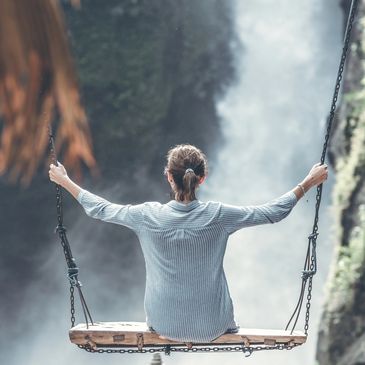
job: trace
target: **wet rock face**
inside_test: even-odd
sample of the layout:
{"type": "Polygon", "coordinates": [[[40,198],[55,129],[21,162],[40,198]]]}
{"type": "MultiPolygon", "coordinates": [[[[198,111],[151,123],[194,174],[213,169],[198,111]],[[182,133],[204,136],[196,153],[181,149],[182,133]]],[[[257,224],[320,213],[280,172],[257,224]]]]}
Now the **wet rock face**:
{"type": "MultiPolygon", "coordinates": [[[[329,157],[336,174],[336,182],[333,194],[336,230],[336,252],[329,279],[327,299],[322,316],[318,337],[317,352],[317,360],[320,365],[360,365],[365,364],[365,86],[364,82],[365,68],[365,3],[361,0],[359,7],[352,43],[345,74],[342,100],[331,141],[329,157]]],[[[348,12],[350,0],[342,1],[344,13],[348,12]]]]}
{"type": "MultiPolygon", "coordinates": [[[[102,178],[90,181],[86,172],[82,186],[115,201],[135,203],[147,200],[169,201],[169,190],[163,174],[166,152],[169,147],[179,143],[197,144],[211,159],[218,142],[222,142],[219,119],[216,108],[216,100],[232,79],[232,63],[230,46],[233,36],[230,2],[215,0],[203,1],[171,0],[83,0],[81,10],[77,11],[71,7],[68,1],[62,2],[85,105],[91,127],[95,154],[102,178]]],[[[11,332],[22,308],[26,308],[29,313],[38,312],[39,300],[36,295],[26,296],[26,289],[43,279],[42,266],[51,257],[56,239],[52,231],[56,224],[54,188],[48,180],[47,174],[42,170],[37,175],[29,188],[25,190],[0,180],[0,224],[2,253],[0,257],[0,286],[3,300],[0,321],[9,331],[3,336],[12,336],[11,332]]],[[[93,251],[93,260],[84,260],[82,267],[85,272],[93,266],[104,268],[110,254],[125,260],[115,268],[130,278],[128,288],[120,286],[116,291],[127,290],[144,290],[144,273],[135,269],[143,266],[143,259],[136,244],[136,237],[114,225],[104,225],[101,232],[94,223],[86,219],[75,201],[65,194],[64,199],[65,224],[71,232],[76,221],[83,227],[77,230],[86,254],[93,251]],[[108,251],[99,243],[107,241],[109,246],[108,251]]],[[[59,250],[59,267],[64,267],[62,254],[59,250]]],[[[22,330],[21,335],[15,330],[13,336],[26,336],[22,330]]],[[[50,281],[57,277],[50,273],[50,281]]]]}

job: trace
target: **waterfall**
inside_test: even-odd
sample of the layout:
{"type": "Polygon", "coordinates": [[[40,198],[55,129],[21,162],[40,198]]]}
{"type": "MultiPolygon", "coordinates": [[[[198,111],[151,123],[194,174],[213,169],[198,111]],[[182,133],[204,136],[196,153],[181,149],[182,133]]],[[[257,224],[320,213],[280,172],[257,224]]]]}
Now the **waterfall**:
{"type": "MultiPolygon", "coordinates": [[[[234,204],[248,205],[263,203],[288,191],[301,181],[314,163],[319,161],[323,141],[326,116],[329,110],[341,48],[342,17],[339,5],[332,1],[295,1],[285,0],[273,1],[235,0],[235,13],[237,40],[232,45],[235,56],[237,75],[236,81],[218,104],[225,140],[225,145],[220,147],[218,161],[211,166],[212,173],[208,180],[204,198],[234,204]]],[[[225,268],[235,307],[236,318],[242,327],[283,329],[296,303],[301,281],[300,277],[309,233],[313,222],[315,189],[311,190],[307,199],[302,199],[287,218],[279,224],[246,229],[233,235],[228,244],[225,262],[225,268]]],[[[321,212],[318,245],[319,272],[314,279],[314,284],[308,344],[290,352],[283,351],[256,354],[254,364],[294,364],[301,365],[313,363],[317,329],[324,292],[324,286],[332,251],[330,228],[331,221],[330,202],[331,178],[324,188],[324,196],[321,212]]],[[[207,359],[206,364],[220,364],[222,359],[207,359]]],[[[298,324],[297,329],[303,330],[303,315],[298,324]]],[[[230,355],[226,357],[231,362],[237,355],[230,355]]]]}

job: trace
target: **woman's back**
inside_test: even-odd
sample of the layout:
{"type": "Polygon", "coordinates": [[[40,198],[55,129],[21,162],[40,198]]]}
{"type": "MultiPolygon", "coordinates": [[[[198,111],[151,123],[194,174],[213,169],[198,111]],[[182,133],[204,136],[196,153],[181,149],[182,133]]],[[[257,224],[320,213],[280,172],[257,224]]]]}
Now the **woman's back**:
{"type": "Polygon", "coordinates": [[[195,200],[189,204],[185,204],[173,201],[163,205],[156,203],[146,203],[144,209],[144,220],[138,233],[146,263],[146,278],[145,309],[147,317],[147,324],[152,327],[160,334],[169,338],[182,341],[207,342],[217,337],[229,328],[235,328],[233,308],[223,268],[223,261],[228,235],[218,218],[219,208],[218,204],[212,203],[203,203],[195,200]]]}

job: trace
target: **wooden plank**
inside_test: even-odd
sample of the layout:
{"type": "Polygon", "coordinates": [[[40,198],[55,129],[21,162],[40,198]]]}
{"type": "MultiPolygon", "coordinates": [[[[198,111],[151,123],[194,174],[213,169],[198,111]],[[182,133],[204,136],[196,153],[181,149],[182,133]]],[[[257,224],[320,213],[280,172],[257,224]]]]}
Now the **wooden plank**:
{"type": "MultiPolygon", "coordinates": [[[[81,345],[89,344],[93,347],[100,346],[120,346],[139,347],[143,342],[143,346],[156,345],[186,345],[185,343],[172,341],[161,337],[156,333],[149,331],[146,323],[140,322],[96,322],[87,329],[85,324],[79,324],[69,330],[69,334],[71,342],[81,345]]],[[[302,344],[306,342],[306,335],[300,331],[295,331],[290,335],[290,331],[266,329],[252,329],[240,328],[238,333],[230,334],[224,334],[210,343],[214,345],[225,344],[237,344],[254,345],[265,344],[271,346],[277,344],[302,344]]]]}

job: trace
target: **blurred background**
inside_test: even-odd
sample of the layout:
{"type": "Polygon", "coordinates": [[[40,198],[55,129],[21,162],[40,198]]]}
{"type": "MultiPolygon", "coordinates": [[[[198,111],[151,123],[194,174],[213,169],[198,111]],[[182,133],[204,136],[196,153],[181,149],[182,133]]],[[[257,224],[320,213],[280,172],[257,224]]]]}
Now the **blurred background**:
{"type": "MultiPolygon", "coordinates": [[[[246,205],[263,203],[282,194],[296,185],[319,159],[342,46],[343,31],[350,1],[324,0],[289,1],[217,0],[116,0],[102,1],[0,0],[0,247],[0,362],[8,365],[111,364],[151,364],[152,355],[108,355],[90,354],[69,343],[69,291],[63,254],[54,230],[56,223],[55,190],[47,175],[47,124],[52,123],[59,158],[83,187],[115,202],[169,201],[169,190],[163,174],[166,151],[179,142],[195,144],[207,153],[210,164],[209,178],[199,193],[199,199],[246,205]]],[[[360,1],[340,103],[328,154],[332,169],[322,200],[318,246],[319,272],[315,275],[308,343],[294,350],[258,353],[246,360],[242,354],[176,354],[161,357],[164,364],[237,364],[243,361],[258,365],[365,364],[365,187],[365,129],[363,73],[364,2],[360,1]]],[[[228,244],[225,267],[238,322],[248,328],[284,328],[297,301],[308,235],[312,229],[315,199],[314,191],[301,201],[286,220],[276,225],[251,228],[234,234],[228,244]]],[[[86,298],[95,321],[144,321],[143,301],[145,272],[143,257],[136,237],[130,230],[87,218],[78,203],[65,193],[65,226],[78,264],[86,298]]],[[[83,321],[79,307],[77,321],[83,321]]],[[[302,330],[302,317],[297,327],[302,330]]]]}

